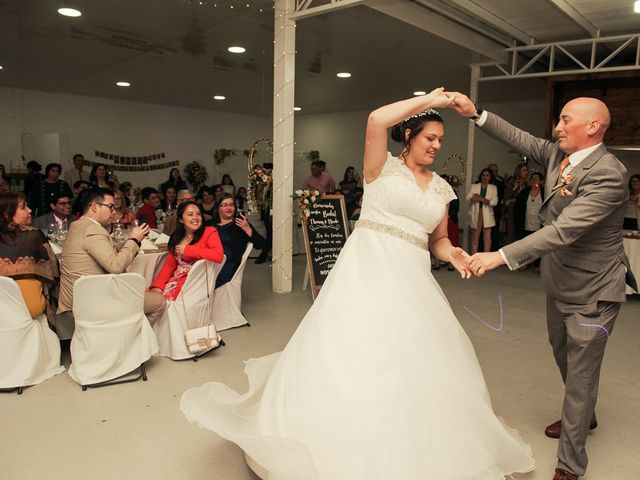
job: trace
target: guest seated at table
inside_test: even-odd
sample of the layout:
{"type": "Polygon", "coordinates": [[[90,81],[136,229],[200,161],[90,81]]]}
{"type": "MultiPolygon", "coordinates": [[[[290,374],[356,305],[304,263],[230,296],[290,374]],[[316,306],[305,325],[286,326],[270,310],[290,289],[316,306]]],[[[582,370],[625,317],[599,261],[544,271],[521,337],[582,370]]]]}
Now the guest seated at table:
{"type": "MultiPolygon", "coordinates": [[[[30,314],[34,319],[46,311],[49,304],[50,292],[53,288],[58,273],[57,262],[43,233],[37,229],[30,227],[31,221],[31,211],[27,205],[25,194],[19,192],[5,192],[0,194],[0,275],[12,278],[17,282],[30,314]]],[[[53,314],[49,317],[53,321],[53,314]]]]}
{"type": "MultiPolygon", "coordinates": [[[[69,227],[61,258],[61,281],[58,314],[71,312],[73,304],[73,287],[77,279],[84,275],[109,274],[124,273],[139,251],[141,242],[149,231],[149,225],[142,224],[131,229],[129,238],[118,251],[107,231],[115,206],[114,192],[108,189],[94,188],[82,193],[83,216],[69,227]]],[[[144,311],[152,325],[158,319],[164,309],[164,303],[157,302],[155,298],[145,295],[144,311]]],[[[105,306],[96,306],[97,309],[105,306]]]]}
{"type": "Polygon", "coordinates": [[[160,205],[160,209],[168,216],[172,216],[176,213],[177,205],[177,191],[174,186],[164,184],[161,190],[163,198],[160,205]]]}
{"type": "Polygon", "coordinates": [[[134,213],[130,211],[126,203],[125,195],[119,190],[114,190],[114,199],[115,209],[111,218],[109,222],[113,225],[119,223],[125,228],[129,228],[136,218],[134,213]]]}
{"type": "Polygon", "coordinates": [[[216,280],[216,288],[230,281],[240,264],[248,243],[251,242],[256,249],[262,249],[266,246],[266,242],[265,238],[261,236],[242,214],[236,215],[236,208],[233,195],[225,193],[217,203],[214,213],[214,219],[206,224],[213,225],[217,228],[224,251],[227,258],[216,280]]]}
{"type": "Polygon", "coordinates": [[[68,227],[68,225],[76,219],[71,213],[71,200],[69,196],[63,193],[61,194],[55,193],[51,198],[50,209],[51,207],[51,212],[37,217],[33,220],[33,226],[46,234],[50,225],[56,225],[58,229],[63,228],[66,221],[66,226],[65,231],[68,227]]]}
{"type": "Polygon", "coordinates": [[[142,189],[141,194],[143,205],[136,214],[136,218],[142,223],[147,223],[152,228],[157,228],[157,224],[155,212],[160,205],[160,200],[157,189],[150,187],[146,187],[142,189]]]}
{"type": "MultiPolygon", "coordinates": [[[[169,236],[174,233],[177,227],[177,221],[178,217],[177,214],[166,218],[163,229],[163,233],[169,236]]],[[[183,189],[185,190],[181,190],[177,193],[176,202],[177,207],[184,203],[188,201],[194,202],[195,198],[192,192],[187,189],[183,189]]]]}
{"type": "Polygon", "coordinates": [[[73,191],[74,197],[72,203],[71,209],[71,213],[77,220],[82,214],[82,208],[80,200],[80,193],[90,188],[89,182],[84,180],[78,180],[73,185],[73,191]]]}
{"type": "Polygon", "coordinates": [[[179,293],[193,264],[198,260],[203,259],[218,263],[222,261],[224,253],[217,230],[212,227],[205,227],[200,207],[194,201],[185,201],[177,209],[177,227],[175,232],[171,235],[168,246],[169,253],[165,263],[155,280],[151,284],[149,294],[159,299],[175,300],[179,293]]]}
{"type": "Polygon", "coordinates": [[[215,192],[215,187],[202,186],[198,193],[198,202],[201,206],[203,215],[205,215],[205,221],[212,219],[214,215],[216,201],[215,192]]]}

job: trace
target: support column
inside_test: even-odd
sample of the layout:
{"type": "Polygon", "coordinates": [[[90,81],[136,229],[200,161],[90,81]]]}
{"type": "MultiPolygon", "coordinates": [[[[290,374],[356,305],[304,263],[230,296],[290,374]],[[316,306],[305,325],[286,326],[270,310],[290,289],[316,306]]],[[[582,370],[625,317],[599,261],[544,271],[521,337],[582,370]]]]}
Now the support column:
{"type": "MultiPolygon", "coordinates": [[[[475,131],[476,127],[474,122],[469,121],[468,131],[467,152],[467,158],[465,174],[465,187],[464,196],[468,193],[471,185],[473,182],[474,148],[475,138],[475,131]]],[[[470,91],[469,98],[477,104],[478,90],[479,84],[480,66],[476,65],[472,65],[471,68],[470,91]]],[[[469,227],[465,216],[463,223],[463,247],[465,251],[469,252],[469,227]]]]}
{"type": "Polygon", "coordinates": [[[273,233],[272,262],[272,291],[283,294],[292,292],[292,216],[293,208],[291,194],[293,190],[294,124],[295,48],[295,21],[288,17],[295,12],[295,0],[275,0],[274,56],[273,152],[273,233]]]}

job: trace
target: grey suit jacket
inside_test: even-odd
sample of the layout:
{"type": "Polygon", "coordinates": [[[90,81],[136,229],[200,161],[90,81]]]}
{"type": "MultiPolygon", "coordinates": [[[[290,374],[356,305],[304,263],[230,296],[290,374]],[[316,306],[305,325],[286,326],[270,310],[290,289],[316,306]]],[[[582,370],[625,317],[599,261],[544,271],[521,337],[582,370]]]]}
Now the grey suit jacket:
{"type": "Polygon", "coordinates": [[[73,287],[77,279],[84,275],[92,275],[110,273],[114,274],[123,273],[138,253],[139,249],[138,245],[132,241],[127,241],[119,252],[115,247],[109,235],[103,227],[87,217],[82,217],[70,226],[63,248],[60,264],[61,280],[58,313],[61,313],[72,310],[73,302],[73,287]]]}
{"type": "MultiPolygon", "coordinates": [[[[33,226],[38,229],[42,231],[46,235],[48,227],[51,223],[55,223],[53,212],[48,213],[37,217],[33,220],[33,226]]],[[[67,216],[67,224],[68,226],[77,219],[72,215],[67,216]]]]}
{"type": "Polygon", "coordinates": [[[501,248],[510,267],[514,269],[527,264],[542,256],[542,274],[544,286],[548,295],[568,303],[585,304],[597,301],[625,302],[625,280],[633,289],[637,286],[623,248],[622,237],[622,227],[626,200],[628,195],[625,167],[602,144],[571,171],[574,179],[566,185],[556,186],[561,162],[565,154],[560,150],[558,143],[538,138],[513,126],[499,117],[489,112],[486,121],[481,128],[484,132],[521,152],[538,163],[546,171],[545,190],[547,194],[540,212],[544,227],[526,238],[501,248]],[[572,195],[561,195],[560,191],[566,188],[572,195]]]}

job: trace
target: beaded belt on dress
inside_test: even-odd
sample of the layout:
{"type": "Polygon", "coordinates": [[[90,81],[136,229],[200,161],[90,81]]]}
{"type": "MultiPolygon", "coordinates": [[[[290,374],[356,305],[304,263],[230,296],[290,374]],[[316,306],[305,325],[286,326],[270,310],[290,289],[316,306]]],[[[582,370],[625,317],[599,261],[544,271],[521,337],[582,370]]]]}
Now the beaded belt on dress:
{"type": "Polygon", "coordinates": [[[355,228],[365,228],[375,230],[404,240],[422,249],[428,250],[428,241],[415,235],[409,233],[399,228],[367,219],[361,219],[356,222],[355,228]]]}

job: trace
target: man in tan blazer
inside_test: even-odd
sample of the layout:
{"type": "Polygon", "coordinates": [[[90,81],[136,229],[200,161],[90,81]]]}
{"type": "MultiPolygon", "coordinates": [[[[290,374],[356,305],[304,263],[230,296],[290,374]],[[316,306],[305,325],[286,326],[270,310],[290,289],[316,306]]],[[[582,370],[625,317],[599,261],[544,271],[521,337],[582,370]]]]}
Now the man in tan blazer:
{"type": "Polygon", "coordinates": [[[504,264],[513,270],[542,257],[542,278],[547,297],[547,319],[549,339],[565,386],[562,419],[546,427],[545,435],[559,439],[558,460],[554,480],[575,480],[585,473],[588,461],[585,446],[588,432],[597,427],[595,412],[601,365],[606,344],[625,296],[625,282],[637,289],[622,243],[622,222],[628,192],[625,167],[606,148],[602,140],[611,121],[607,106],[596,98],[577,98],[567,103],[562,110],[556,128],[558,140],[554,142],[536,137],[515,127],[494,114],[480,111],[464,94],[450,93],[454,98],[453,108],[466,117],[470,117],[480,129],[537,162],[546,172],[546,197],[539,213],[545,226],[525,238],[504,247],[498,252],[476,254],[470,258],[470,268],[478,275],[504,264]]]}
{"type": "MultiPolygon", "coordinates": [[[[83,192],[82,202],[83,216],[70,225],[64,245],[61,260],[61,278],[58,314],[67,314],[62,323],[67,323],[73,304],[73,287],[77,279],[84,275],[109,274],[123,273],[138,253],[141,242],[150,230],[149,225],[143,224],[133,228],[129,238],[118,252],[105,228],[109,225],[109,220],[115,208],[113,191],[105,189],[98,188],[83,192]]],[[[152,325],[164,311],[164,299],[146,292],[145,296],[144,311],[152,325]]],[[[105,306],[96,305],[97,309],[105,306]]]]}

